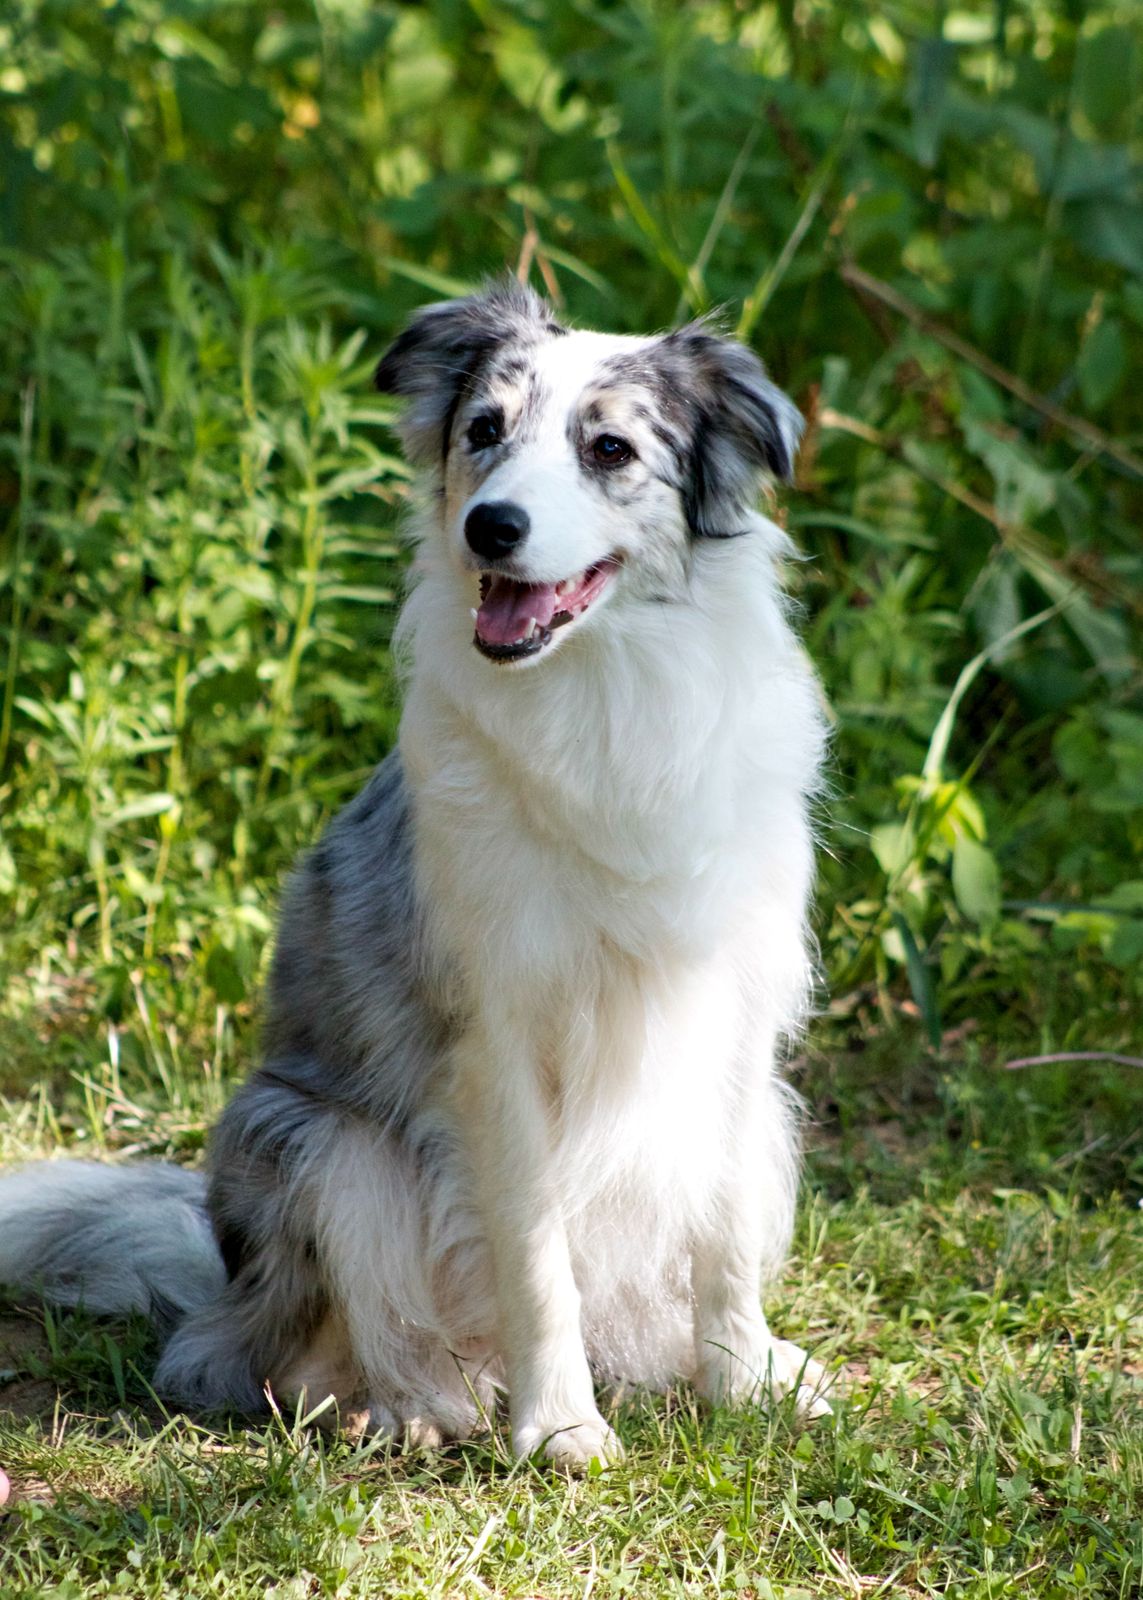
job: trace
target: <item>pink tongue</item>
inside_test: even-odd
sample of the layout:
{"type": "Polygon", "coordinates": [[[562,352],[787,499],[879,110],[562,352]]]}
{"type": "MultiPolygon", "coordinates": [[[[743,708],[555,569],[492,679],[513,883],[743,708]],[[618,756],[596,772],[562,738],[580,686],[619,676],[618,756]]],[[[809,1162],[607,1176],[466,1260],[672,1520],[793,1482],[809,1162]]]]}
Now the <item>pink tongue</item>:
{"type": "Polygon", "coordinates": [[[547,627],[558,607],[554,584],[525,584],[497,575],[492,577],[489,589],[479,608],[475,628],[482,640],[489,644],[508,645],[528,636],[532,618],[543,628],[547,627]]]}

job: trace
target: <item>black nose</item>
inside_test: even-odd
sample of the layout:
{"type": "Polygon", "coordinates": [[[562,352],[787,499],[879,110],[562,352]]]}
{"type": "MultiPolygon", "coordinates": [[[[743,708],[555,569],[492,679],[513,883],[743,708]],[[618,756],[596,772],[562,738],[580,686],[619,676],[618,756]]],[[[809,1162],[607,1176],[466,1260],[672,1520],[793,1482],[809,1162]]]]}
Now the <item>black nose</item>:
{"type": "Polygon", "coordinates": [[[530,525],[528,514],[521,506],[504,501],[479,504],[470,511],[465,522],[465,537],[473,552],[486,560],[495,561],[507,555],[527,536],[530,525]]]}

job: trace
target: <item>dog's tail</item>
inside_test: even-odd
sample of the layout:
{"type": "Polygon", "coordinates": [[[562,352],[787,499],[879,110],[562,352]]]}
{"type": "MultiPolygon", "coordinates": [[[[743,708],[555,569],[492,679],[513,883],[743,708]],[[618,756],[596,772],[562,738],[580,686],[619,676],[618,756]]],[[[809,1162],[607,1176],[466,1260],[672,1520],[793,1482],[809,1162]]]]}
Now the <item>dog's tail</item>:
{"type": "Polygon", "coordinates": [[[67,1160],[38,1163],[0,1178],[0,1285],[33,1291],[56,1305],[78,1305],[99,1314],[142,1312],[165,1332],[216,1298],[225,1289],[226,1273],[206,1209],[206,1182],[203,1175],[160,1162],[124,1167],[67,1160]]]}

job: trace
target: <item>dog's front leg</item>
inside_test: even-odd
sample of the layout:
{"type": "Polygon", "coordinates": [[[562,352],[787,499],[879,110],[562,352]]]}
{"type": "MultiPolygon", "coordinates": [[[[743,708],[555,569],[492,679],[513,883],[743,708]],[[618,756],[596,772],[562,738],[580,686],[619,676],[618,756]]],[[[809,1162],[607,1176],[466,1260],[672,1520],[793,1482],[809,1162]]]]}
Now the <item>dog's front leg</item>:
{"type": "Polygon", "coordinates": [[[722,1248],[709,1244],[695,1254],[694,1267],[698,1361],[696,1384],[701,1394],[714,1404],[740,1404],[752,1399],[777,1398],[794,1391],[798,1412],[809,1418],[830,1414],[831,1407],[824,1395],[829,1386],[826,1370],[792,1342],[775,1338],[761,1309],[758,1264],[747,1243],[748,1229],[745,1216],[739,1218],[746,1225],[736,1230],[732,1221],[722,1248]]]}
{"type": "Polygon", "coordinates": [[[829,1383],[824,1369],[796,1345],[773,1336],[761,1307],[764,1267],[780,1263],[790,1233],[796,1191],[796,1133],[790,1108],[774,1075],[770,1045],[746,1073],[727,1122],[727,1146],[714,1221],[692,1252],[697,1358],[696,1385],[713,1404],[732,1404],[796,1392],[798,1410],[810,1417],[828,1414],[831,1409],[823,1394],[829,1383]]]}
{"type": "Polygon", "coordinates": [[[522,1458],[541,1451],[566,1471],[583,1471],[594,1457],[605,1463],[623,1454],[618,1439],[598,1411],[581,1331],[579,1294],[573,1277],[566,1232],[551,1165],[553,1134],[528,1029],[501,1022],[473,1028],[458,1047],[457,1085],[461,1130],[469,1155],[493,1270],[499,1344],[508,1381],[514,1453],[522,1458]]]}

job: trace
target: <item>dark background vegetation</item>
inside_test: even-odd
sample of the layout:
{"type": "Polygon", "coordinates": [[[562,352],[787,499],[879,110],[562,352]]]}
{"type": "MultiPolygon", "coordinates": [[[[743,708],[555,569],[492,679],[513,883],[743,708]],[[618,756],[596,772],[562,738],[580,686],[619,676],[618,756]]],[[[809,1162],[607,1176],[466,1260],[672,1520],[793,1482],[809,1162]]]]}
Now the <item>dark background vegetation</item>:
{"type": "Polygon", "coordinates": [[[1143,389],[1143,55],[1135,5],[969,0],[964,5],[521,0],[251,5],[230,0],[11,0],[0,22],[0,962],[5,1038],[0,1090],[87,1098],[69,1138],[156,1088],[193,1108],[159,1139],[194,1143],[221,1076],[245,1064],[281,874],[394,739],[398,711],[387,646],[403,566],[396,536],[407,479],[368,376],[380,349],[412,308],[508,267],[547,289],[572,321],[646,331],[715,307],[755,345],[810,418],[796,486],[782,512],[806,557],[788,575],[837,721],[818,922],[828,994],[807,1081],[822,1119],[846,1121],[933,1098],[944,1136],[987,1148],[998,1107],[1020,1132],[1020,1171],[1093,1150],[1082,1166],[1101,1186],[1140,1182],[1134,1067],[1065,1063],[1004,1074],[1008,1057],[1075,1049],[1140,1054],[1143,1007],[1143,389]]]}

